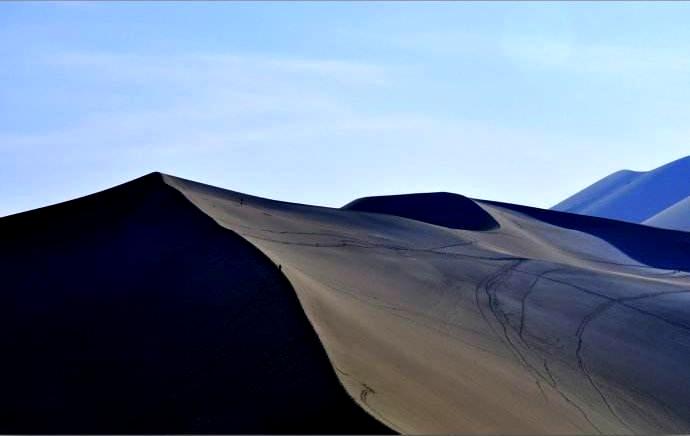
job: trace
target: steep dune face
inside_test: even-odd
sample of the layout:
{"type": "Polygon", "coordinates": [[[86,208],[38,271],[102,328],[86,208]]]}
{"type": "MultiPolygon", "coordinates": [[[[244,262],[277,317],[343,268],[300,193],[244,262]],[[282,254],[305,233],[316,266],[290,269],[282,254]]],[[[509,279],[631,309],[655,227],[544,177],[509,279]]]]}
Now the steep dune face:
{"type": "MultiPolygon", "coordinates": [[[[292,283],[343,384],[360,405],[390,427],[405,433],[461,432],[478,433],[622,433],[683,432],[690,429],[689,395],[685,381],[689,379],[690,336],[687,273],[652,267],[626,253],[630,246],[616,246],[596,232],[596,224],[586,229],[540,219],[498,203],[477,202],[500,226],[482,232],[450,228],[397,216],[349,210],[338,210],[270,201],[167,176],[167,181],[222,226],[237,232],[282,266],[282,270],[292,283]]],[[[655,237],[634,225],[627,235],[641,239],[655,237]]]]}
{"type": "Polygon", "coordinates": [[[269,259],[244,239],[214,223],[165,182],[160,174],[153,174],[113,189],[71,202],[0,219],[0,312],[0,343],[4,354],[0,363],[0,433],[381,433],[389,430],[357,406],[342,387],[289,282],[269,259]]]}
{"type": "Polygon", "coordinates": [[[615,173],[587,188],[553,207],[556,210],[601,217],[631,222],[640,223],[646,220],[690,196],[690,157],[685,157],[650,171],[638,173],[628,171],[615,173]]]}
{"type": "Polygon", "coordinates": [[[440,192],[438,193],[412,194],[369,197],[358,199],[344,206],[343,209],[348,210],[386,214],[399,216],[450,228],[470,230],[488,230],[496,228],[498,224],[495,219],[472,200],[460,195],[440,192]]]}
{"type": "Polygon", "coordinates": [[[379,432],[387,427],[404,433],[682,433],[690,430],[690,366],[690,274],[668,264],[688,265],[687,254],[663,241],[660,250],[673,249],[673,259],[640,256],[661,236],[678,234],[636,225],[573,215],[482,201],[468,201],[492,219],[490,228],[470,231],[462,221],[468,202],[461,196],[460,213],[443,214],[453,220],[439,223],[437,212],[404,205],[406,198],[419,208],[421,196],[395,197],[394,208],[332,209],[268,200],[168,176],[155,175],[92,197],[1,220],[3,279],[11,285],[2,295],[3,329],[2,344],[7,351],[3,369],[3,431],[136,432],[379,432]]]}

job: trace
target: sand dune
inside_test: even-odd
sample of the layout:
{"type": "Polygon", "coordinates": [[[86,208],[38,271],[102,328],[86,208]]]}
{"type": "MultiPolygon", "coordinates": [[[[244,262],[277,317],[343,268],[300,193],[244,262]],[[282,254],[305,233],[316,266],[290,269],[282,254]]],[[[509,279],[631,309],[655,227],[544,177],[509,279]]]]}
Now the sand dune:
{"type": "MultiPolygon", "coordinates": [[[[620,171],[608,176],[556,205],[551,209],[562,211],[608,218],[637,223],[642,223],[690,196],[690,186],[687,182],[687,175],[690,171],[690,157],[685,157],[647,172],[620,171]]],[[[669,228],[683,229],[683,227],[673,226],[669,228]]]]}
{"type": "Polygon", "coordinates": [[[494,218],[472,200],[466,197],[456,194],[439,192],[434,193],[397,195],[361,198],[345,205],[342,209],[366,212],[380,213],[398,216],[437,225],[456,229],[475,230],[488,230],[495,229],[498,225],[494,218]]]}
{"type": "Polygon", "coordinates": [[[220,227],[154,174],[92,196],[0,220],[2,290],[0,294],[2,359],[0,402],[0,433],[376,433],[388,430],[358,407],[343,390],[314,331],[304,314],[290,284],[269,259],[244,239],[220,227]]]}
{"type": "MultiPolygon", "coordinates": [[[[629,257],[647,266],[663,269],[690,271],[690,253],[687,249],[690,245],[690,233],[668,229],[655,228],[603,218],[546,210],[518,205],[487,201],[481,204],[494,205],[526,215],[539,221],[566,229],[574,230],[595,236],[605,241],[610,246],[619,250],[629,257]]],[[[595,251],[587,247],[588,252],[595,251]]]]}
{"type": "Polygon", "coordinates": [[[134,432],[148,431],[239,432],[380,432],[388,429],[408,433],[674,433],[690,431],[690,322],[690,260],[685,233],[596,218],[439,194],[367,198],[336,209],[272,201],[157,173],[102,194],[0,220],[2,238],[3,322],[5,349],[1,432],[43,431],[134,432]]]}
{"type": "Polygon", "coordinates": [[[687,197],[647,219],[642,224],[661,228],[674,229],[685,231],[690,231],[690,197],[687,197]]]}
{"type": "MultiPolygon", "coordinates": [[[[618,195],[630,184],[646,173],[627,170],[620,170],[609,175],[571,196],[552,207],[553,210],[576,213],[594,215],[601,204],[618,195]]],[[[597,215],[605,217],[613,217],[606,215],[597,215]]]]}

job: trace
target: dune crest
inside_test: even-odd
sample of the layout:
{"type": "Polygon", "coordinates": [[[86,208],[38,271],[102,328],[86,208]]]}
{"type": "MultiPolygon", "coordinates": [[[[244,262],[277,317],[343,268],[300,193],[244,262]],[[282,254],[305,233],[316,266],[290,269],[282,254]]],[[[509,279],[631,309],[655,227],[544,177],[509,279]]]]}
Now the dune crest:
{"type": "Polygon", "coordinates": [[[0,433],[380,433],[388,430],[356,405],[342,388],[317,337],[300,306],[291,285],[270,260],[246,240],[216,224],[155,173],[98,194],[0,219],[0,274],[4,279],[0,298],[2,334],[2,391],[0,395],[0,433]]]}
{"type": "Polygon", "coordinates": [[[347,204],[341,209],[367,212],[389,214],[437,225],[456,229],[473,230],[491,230],[498,227],[498,222],[479,205],[471,199],[461,195],[442,192],[434,193],[394,195],[361,198],[347,204]]]}

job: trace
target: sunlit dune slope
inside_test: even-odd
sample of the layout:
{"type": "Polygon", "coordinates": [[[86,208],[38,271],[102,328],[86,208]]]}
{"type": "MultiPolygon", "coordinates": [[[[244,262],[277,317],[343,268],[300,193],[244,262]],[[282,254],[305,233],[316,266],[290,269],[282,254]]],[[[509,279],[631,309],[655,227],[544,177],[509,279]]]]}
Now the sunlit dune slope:
{"type": "MultiPolygon", "coordinates": [[[[644,264],[598,234],[560,226],[499,204],[477,202],[499,225],[487,231],[459,230],[386,214],[324,208],[266,200],[166,176],[166,180],[224,227],[236,231],[282,266],[348,391],[362,406],[391,427],[401,432],[597,433],[680,431],[688,429],[690,415],[685,381],[690,374],[684,362],[688,359],[688,276],[686,272],[658,268],[644,264]]],[[[641,239],[655,237],[639,226],[640,231],[630,235],[641,239]]]]}

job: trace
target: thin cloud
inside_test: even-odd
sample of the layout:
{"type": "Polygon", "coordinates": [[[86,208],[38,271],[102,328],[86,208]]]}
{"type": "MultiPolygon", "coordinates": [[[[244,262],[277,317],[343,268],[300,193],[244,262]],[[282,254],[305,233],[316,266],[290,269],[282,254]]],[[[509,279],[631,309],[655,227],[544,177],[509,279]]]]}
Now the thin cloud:
{"type": "Polygon", "coordinates": [[[653,74],[687,74],[690,70],[690,53],[683,49],[657,48],[624,45],[579,43],[539,38],[514,37],[505,39],[502,44],[503,54],[516,63],[525,67],[556,70],[575,73],[586,73],[607,75],[622,77],[642,74],[646,75],[653,74]]]}
{"type": "Polygon", "coordinates": [[[96,71],[103,73],[108,77],[127,79],[155,79],[170,81],[198,81],[204,79],[225,81],[236,80],[241,77],[257,78],[279,75],[293,77],[298,76],[306,76],[329,80],[343,84],[380,86],[388,83],[388,71],[382,66],[368,63],[344,60],[292,58],[255,55],[221,54],[190,54],[156,55],[76,52],[47,56],[42,61],[48,65],[96,71]]]}
{"type": "Polygon", "coordinates": [[[662,47],[642,46],[634,42],[608,43],[582,42],[571,35],[567,37],[501,31],[493,33],[480,33],[458,30],[432,30],[393,35],[381,35],[369,34],[368,37],[397,49],[414,51],[423,56],[442,57],[450,60],[463,58],[501,60],[521,69],[552,71],[575,74],[591,74],[618,78],[660,75],[681,75],[690,73],[690,51],[684,47],[662,47]]]}

